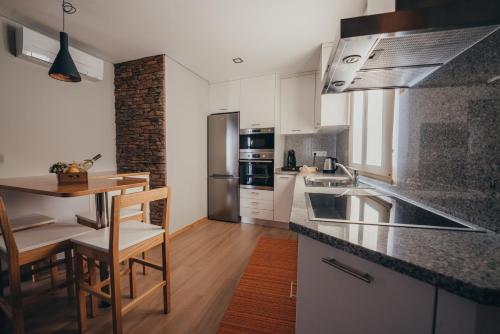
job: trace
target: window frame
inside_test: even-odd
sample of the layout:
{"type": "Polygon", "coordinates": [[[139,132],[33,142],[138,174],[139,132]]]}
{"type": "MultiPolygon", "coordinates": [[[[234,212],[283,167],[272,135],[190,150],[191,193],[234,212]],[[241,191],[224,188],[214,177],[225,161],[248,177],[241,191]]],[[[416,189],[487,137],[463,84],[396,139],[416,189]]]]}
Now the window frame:
{"type": "Polygon", "coordinates": [[[351,123],[349,130],[349,162],[350,166],[358,170],[360,174],[366,176],[392,183],[393,181],[393,168],[394,170],[393,161],[394,142],[393,140],[394,134],[395,116],[397,112],[398,101],[397,100],[398,94],[397,90],[382,90],[383,95],[382,98],[383,104],[382,109],[383,119],[382,124],[383,128],[382,152],[381,166],[369,165],[366,162],[367,156],[366,152],[367,146],[367,115],[369,108],[369,91],[360,91],[352,92],[350,96],[349,112],[351,123]],[[363,114],[362,125],[362,144],[361,153],[362,163],[353,163],[353,137],[354,133],[352,123],[354,119],[354,94],[362,94],[363,107],[362,116],[363,114]]]}

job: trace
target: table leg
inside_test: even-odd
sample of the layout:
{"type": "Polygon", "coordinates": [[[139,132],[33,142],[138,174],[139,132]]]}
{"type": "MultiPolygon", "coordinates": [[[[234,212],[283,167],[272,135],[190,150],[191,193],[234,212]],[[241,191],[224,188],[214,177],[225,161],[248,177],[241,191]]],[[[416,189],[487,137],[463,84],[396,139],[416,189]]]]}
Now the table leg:
{"type": "Polygon", "coordinates": [[[99,193],[95,195],[96,219],[96,222],[99,229],[103,228],[108,226],[108,222],[106,218],[105,197],[105,193],[99,193]]]}

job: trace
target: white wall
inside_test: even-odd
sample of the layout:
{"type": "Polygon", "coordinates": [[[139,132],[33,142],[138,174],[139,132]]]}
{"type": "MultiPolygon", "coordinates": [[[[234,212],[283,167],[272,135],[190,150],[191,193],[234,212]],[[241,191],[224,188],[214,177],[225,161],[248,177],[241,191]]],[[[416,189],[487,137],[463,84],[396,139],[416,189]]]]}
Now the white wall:
{"type": "MultiPolygon", "coordinates": [[[[31,63],[13,56],[9,51],[8,26],[15,26],[12,22],[0,17],[0,178],[41,175],[48,174],[48,168],[53,162],[79,160],[91,157],[98,152],[104,157],[95,164],[94,171],[116,170],[115,151],[114,75],[113,64],[105,63],[104,81],[92,82],[84,80],[80,83],[63,83],[50,78],[48,74],[48,67],[31,63]]],[[[17,216],[25,212],[40,212],[62,219],[72,218],[74,213],[88,209],[89,198],[61,199],[35,195],[24,195],[12,192],[0,192],[7,204],[10,216],[17,216]]]]}
{"type": "Polygon", "coordinates": [[[173,232],[207,215],[207,127],[208,97],[209,89],[208,82],[188,70],[170,58],[166,57],[166,106],[167,128],[167,185],[172,189],[172,200],[170,224],[170,232],[173,232]]]}

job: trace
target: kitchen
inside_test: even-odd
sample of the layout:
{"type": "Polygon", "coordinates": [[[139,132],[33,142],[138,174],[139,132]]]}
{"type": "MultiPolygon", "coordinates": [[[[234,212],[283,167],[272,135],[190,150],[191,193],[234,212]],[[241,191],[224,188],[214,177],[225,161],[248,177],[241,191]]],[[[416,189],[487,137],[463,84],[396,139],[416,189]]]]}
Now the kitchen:
{"type": "Polygon", "coordinates": [[[43,4],[8,0],[0,1],[2,35],[0,93],[0,185],[2,236],[0,242],[2,295],[0,324],[7,333],[75,331],[133,333],[146,329],[154,332],[203,333],[500,333],[500,259],[498,169],[500,10],[496,1],[399,0],[337,1],[239,4],[222,0],[211,3],[167,1],[141,5],[132,2],[91,4],[80,1],[64,2],[53,1],[43,4]],[[114,262],[87,250],[92,236],[114,228],[114,219],[127,220],[124,225],[145,222],[155,246],[134,251],[130,259],[114,262]],[[61,223],[72,229],[56,253],[19,265],[22,291],[45,286],[51,291],[24,302],[17,298],[12,267],[15,251],[4,245],[15,243],[23,260],[22,240],[33,241],[37,231],[56,229],[61,223]],[[80,83],[63,83],[46,75],[59,49],[60,27],[70,35],[70,53],[82,78],[80,83]],[[139,192],[160,200],[113,213],[114,206],[139,192]],[[33,212],[43,221],[18,231],[15,224],[33,212]],[[89,179],[66,187],[56,180],[81,174],[89,179]],[[49,176],[47,168],[60,160],[62,167],[49,176]],[[67,291],[54,287],[65,278],[70,282],[67,291]],[[96,29],[87,23],[94,18],[96,29]]]}

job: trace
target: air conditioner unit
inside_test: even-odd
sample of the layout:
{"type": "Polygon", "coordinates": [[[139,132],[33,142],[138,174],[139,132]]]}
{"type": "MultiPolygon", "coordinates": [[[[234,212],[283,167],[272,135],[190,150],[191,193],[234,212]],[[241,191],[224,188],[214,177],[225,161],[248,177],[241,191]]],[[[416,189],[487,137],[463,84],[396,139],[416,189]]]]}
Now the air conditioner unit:
{"type": "MultiPolygon", "coordinates": [[[[24,27],[22,27],[16,30],[16,56],[32,62],[45,65],[50,67],[58,53],[59,49],[59,41],[24,27]]],[[[85,78],[94,81],[103,80],[104,65],[104,61],[74,48],[69,47],[70,53],[80,74],[85,78]]]]}

